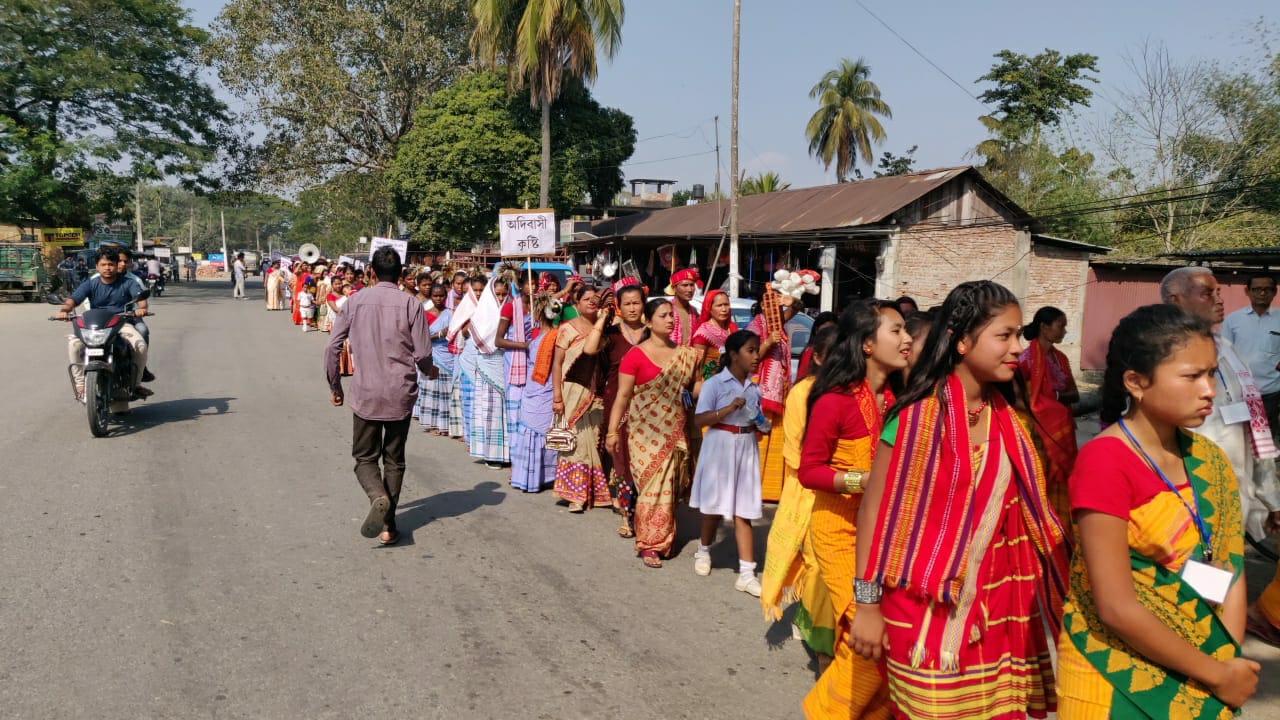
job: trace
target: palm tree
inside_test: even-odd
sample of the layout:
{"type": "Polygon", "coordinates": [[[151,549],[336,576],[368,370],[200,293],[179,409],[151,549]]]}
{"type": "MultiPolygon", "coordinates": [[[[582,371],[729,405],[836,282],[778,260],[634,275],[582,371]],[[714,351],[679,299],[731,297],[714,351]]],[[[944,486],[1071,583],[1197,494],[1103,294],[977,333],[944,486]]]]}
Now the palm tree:
{"type": "Polygon", "coordinates": [[[476,21],[472,42],[481,60],[492,66],[505,65],[513,88],[529,87],[531,106],[541,108],[541,156],[540,207],[548,207],[549,200],[551,143],[550,138],[550,106],[560,96],[562,80],[567,75],[591,82],[597,77],[596,47],[610,60],[619,46],[624,13],[623,0],[472,0],[472,11],[476,21]]]}
{"type": "Polygon", "coordinates": [[[777,173],[770,171],[761,173],[752,177],[746,177],[744,172],[739,182],[739,195],[743,196],[776,192],[788,189],[791,183],[783,181],[777,173]]]}
{"type": "Polygon", "coordinates": [[[891,108],[881,99],[881,92],[877,85],[869,80],[870,68],[861,57],[855,62],[844,58],[836,70],[828,71],[810,91],[810,97],[819,100],[819,108],[810,119],[806,128],[810,154],[820,159],[828,170],[835,161],[837,180],[844,183],[859,158],[870,165],[872,158],[871,142],[881,143],[887,135],[876,115],[892,118],[891,108]]]}

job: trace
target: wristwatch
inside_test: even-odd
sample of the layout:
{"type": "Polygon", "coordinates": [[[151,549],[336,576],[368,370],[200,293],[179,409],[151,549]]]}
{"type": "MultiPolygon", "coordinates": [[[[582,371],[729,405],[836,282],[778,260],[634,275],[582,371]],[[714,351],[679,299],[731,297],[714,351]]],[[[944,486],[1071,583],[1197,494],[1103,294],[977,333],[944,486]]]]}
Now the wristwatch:
{"type": "Polygon", "coordinates": [[[863,485],[864,471],[860,470],[848,470],[843,474],[844,488],[844,494],[854,494],[863,492],[863,485]]]}

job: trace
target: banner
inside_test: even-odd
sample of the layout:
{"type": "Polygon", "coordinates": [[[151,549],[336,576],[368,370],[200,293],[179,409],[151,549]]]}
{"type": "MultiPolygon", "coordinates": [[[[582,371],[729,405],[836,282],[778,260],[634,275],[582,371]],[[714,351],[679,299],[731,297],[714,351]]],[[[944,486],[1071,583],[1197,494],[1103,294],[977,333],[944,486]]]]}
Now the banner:
{"type": "Polygon", "coordinates": [[[225,260],[225,255],[222,253],[209,253],[208,258],[209,264],[214,267],[221,269],[225,269],[226,265],[225,260]]]}
{"type": "Polygon", "coordinates": [[[393,247],[400,256],[402,264],[407,263],[408,241],[404,240],[381,237],[372,237],[369,249],[369,259],[372,260],[373,253],[378,249],[385,246],[393,247]]]}
{"type": "Polygon", "coordinates": [[[354,268],[355,264],[355,260],[351,257],[346,255],[342,255],[337,259],[337,264],[340,265],[346,264],[354,268]]]}
{"type": "Polygon", "coordinates": [[[512,256],[528,256],[555,255],[558,227],[555,221],[553,209],[520,210],[516,209],[501,209],[499,215],[500,254],[505,257],[512,256]]]}
{"type": "Polygon", "coordinates": [[[164,247],[153,247],[153,253],[157,259],[162,259],[167,260],[171,258],[171,249],[164,247]]]}
{"type": "Polygon", "coordinates": [[[63,247],[80,246],[84,244],[84,231],[80,228],[44,228],[41,233],[43,240],[45,244],[63,247]]]}

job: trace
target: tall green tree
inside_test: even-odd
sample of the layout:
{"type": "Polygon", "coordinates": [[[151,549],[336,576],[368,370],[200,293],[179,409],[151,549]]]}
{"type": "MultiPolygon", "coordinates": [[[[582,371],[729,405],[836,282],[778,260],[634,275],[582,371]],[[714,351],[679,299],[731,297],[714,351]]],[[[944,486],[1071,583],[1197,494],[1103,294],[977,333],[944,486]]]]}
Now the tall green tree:
{"type": "Polygon", "coordinates": [[[1102,213],[1083,213],[1078,210],[1103,198],[1103,184],[1096,171],[1094,154],[1063,141],[1060,128],[1079,106],[1087,106],[1094,92],[1086,83],[1096,83],[1096,56],[1084,53],[1065,55],[1051,48],[1033,57],[1001,49],[989,71],[976,81],[992,83],[978,98],[995,106],[995,112],[978,118],[989,135],[974,150],[983,161],[981,167],[992,184],[1033,215],[1040,215],[1047,231],[1076,239],[1103,244],[1110,243],[1109,217],[1102,213]]]}
{"type": "Polygon", "coordinates": [[[835,162],[837,181],[843,182],[850,176],[858,160],[871,164],[872,142],[881,143],[887,135],[877,116],[892,118],[892,113],[888,104],[883,101],[879,87],[870,78],[871,67],[861,58],[854,62],[846,58],[841,60],[838,68],[827,72],[810,91],[810,97],[819,101],[819,108],[811,117],[806,127],[810,154],[822,161],[827,170],[835,162]]]}
{"type": "MultiPolygon", "coordinates": [[[[461,79],[455,86],[436,95],[420,109],[414,130],[407,135],[387,176],[398,213],[411,225],[415,243],[441,249],[464,247],[496,237],[498,209],[533,203],[539,193],[539,118],[523,94],[509,94],[502,76],[489,72],[479,72],[461,79]]],[[[620,165],[632,154],[636,140],[632,119],[620,111],[599,106],[579,82],[568,87],[554,107],[555,132],[550,142],[555,160],[550,186],[550,204],[560,218],[567,216],[589,196],[598,205],[607,205],[623,186],[620,165]]]]}
{"type": "Polygon", "coordinates": [[[539,207],[546,207],[550,201],[551,181],[551,105],[560,95],[563,82],[568,76],[591,84],[597,76],[597,47],[606,59],[612,59],[620,43],[625,11],[622,0],[471,0],[476,23],[472,41],[481,59],[491,67],[505,65],[512,88],[528,88],[531,106],[541,109],[541,137],[542,147],[539,186],[539,207]]]}
{"type": "Polygon", "coordinates": [[[1005,49],[993,55],[998,61],[976,82],[988,82],[995,85],[979,95],[979,100],[996,106],[994,117],[1002,127],[1015,134],[1030,133],[1034,142],[1038,142],[1040,130],[1047,127],[1058,127],[1075,106],[1088,107],[1094,91],[1083,83],[1098,83],[1097,78],[1086,73],[1097,73],[1097,55],[1078,53],[1064,56],[1057,50],[1047,49],[1042,53],[1030,56],[1005,49]]]}
{"type": "Polygon", "coordinates": [[[427,97],[452,83],[470,62],[469,39],[472,27],[465,0],[290,0],[230,0],[213,23],[214,38],[208,54],[224,86],[248,102],[244,123],[266,125],[265,137],[248,157],[270,184],[309,185],[346,171],[382,173],[394,156],[399,141],[411,128],[415,111],[427,97]]]}
{"type": "Polygon", "coordinates": [[[227,110],[200,76],[198,56],[208,37],[205,32],[189,24],[189,13],[175,0],[8,0],[0,6],[0,132],[0,213],[13,220],[43,224],[87,225],[93,212],[110,212],[123,205],[134,178],[172,177],[192,184],[205,181],[202,170],[216,149],[227,110]]]}
{"type": "Polygon", "coordinates": [[[897,176],[914,173],[914,153],[918,150],[918,145],[914,145],[900,156],[886,150],[882,155],[874,173],[875,177],[897,176]]]}
{"type": "Polygon", "coordinates": [[[385,233],[395,223],[396,215],[387,181],[387,173],[349,171],[335,176],[298,194],[296,203],[291,210],[288,225],[284,235],[285,242],[293,248],[305,243],[315,244],[331,257],[348,251],[358,246],[358,237],[385,233]]]}

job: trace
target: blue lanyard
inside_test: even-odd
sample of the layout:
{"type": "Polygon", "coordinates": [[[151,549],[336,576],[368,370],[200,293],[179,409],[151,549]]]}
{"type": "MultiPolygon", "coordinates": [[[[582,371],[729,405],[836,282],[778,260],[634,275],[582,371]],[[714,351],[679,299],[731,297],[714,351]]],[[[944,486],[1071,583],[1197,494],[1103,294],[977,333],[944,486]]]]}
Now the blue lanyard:
{"type": "Polygon", "coordinates": [[[1198,500],[1194,490],[1194,486],[1190,486],[1194,508],[1185,501],[1174,485],[1161,470],[1133,436],[1122,418],[1118,423],[1121,429],[1133,445],[1142,455],[1144,459],[1173,494],[1177,497],[1194,521],[1202,541],[1203,549],[1202,555],[1205,562],[1211,563],[1213,559],[1210,531],[1204,523],[1199,509],[1198,500]]]}

